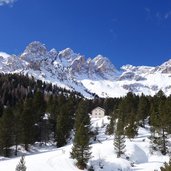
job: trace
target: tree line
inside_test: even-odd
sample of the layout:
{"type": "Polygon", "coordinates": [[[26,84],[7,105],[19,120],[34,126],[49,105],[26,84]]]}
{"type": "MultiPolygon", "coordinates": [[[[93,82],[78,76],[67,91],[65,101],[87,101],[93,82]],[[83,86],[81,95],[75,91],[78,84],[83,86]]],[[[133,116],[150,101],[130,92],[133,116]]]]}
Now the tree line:
{"type": "Polygon", "coordinates": [[[171,132],[171,96],[166,97],[162,91],[160,91],[154,96],[146,96],[144,95],[138,96],[130,92],[124,97],[118,98],[100,98],[96,95],[94,99],[85,99],[80,93],[68,91],[69,90],[58,88],[57,86],[43,82],[40,80],[36,80],[32,77],[14,74],[0,74],[0,155],[8,156],[17,154],[18,145],[24,145],[25,150],[29,150],[30,145],[36,142],[41,142],[45,144],[50,140],[56,143],[56,147],[62,147],[72,138],[71,135],[74,135],[73,146],[71,153],[71,157],[77,160],[77,166],[82,169],[86,168],[86,164],[91,155],[90,141],[94,134],[91,129],[90,119],[88,114],[95,107],[99,106],[105,109],[110,119],[110,123],[107,127],[106,133],[112,135],[114,134],[114,147],[118,158],[124,153],[125,144],[124,146],[125,138],[133,139],[138,133],[138,127],[145,127],[148,123],[150,126],[151,136],[149,137],[151,141],[151,151],[158,150],[164,155],[169,152],[168,145],[168,136],[171,132]],[[15,150],[11,152],[11,146],[15,146],[15,150]]]}
{"type": "Polygon", "coordinates": [[[20,75],[14,74],[0,74],[0,155],[9,156],[14,154],[17,155],[17,148],[20,144],[24,145],[25,150],[29,150],[29,146],[37,142],[41,142],[46,143],[51,140],[56,143],[57,147],[65,145],[70,135],[70,132],[73,127],[74,123],[74,117],[75,111],[80,100],[83,98],[82,95],[76,92],[72,92],[65,89],[59,88],[54,85],[45,83],[39,80],[35,80],[27,76],[20,75]],[[10,147],[15,146],[15,150],[16,151],[12,152],[10,147]]]}

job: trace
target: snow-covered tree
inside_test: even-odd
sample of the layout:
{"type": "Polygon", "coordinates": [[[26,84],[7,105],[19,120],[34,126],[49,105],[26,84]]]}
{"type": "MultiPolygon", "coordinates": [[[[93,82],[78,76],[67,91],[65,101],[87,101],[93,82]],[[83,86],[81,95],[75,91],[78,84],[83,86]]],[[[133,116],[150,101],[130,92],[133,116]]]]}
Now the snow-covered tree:
{"type": "Polygon", "coordinates": [[[118,158],[121,157],[122,153],[123,155],[125,151],[125,137],[123,132],[123,128],[122,121],[120,120],[117,121],[116,129],[114,135],[114,148],[118,158]]]}
{"type": "Polygon", "coordinates": [[[15,171],[26,171],[25,160],[24,161],[24,156],[22,156],[17,166],[16,167],[15,171]]]}

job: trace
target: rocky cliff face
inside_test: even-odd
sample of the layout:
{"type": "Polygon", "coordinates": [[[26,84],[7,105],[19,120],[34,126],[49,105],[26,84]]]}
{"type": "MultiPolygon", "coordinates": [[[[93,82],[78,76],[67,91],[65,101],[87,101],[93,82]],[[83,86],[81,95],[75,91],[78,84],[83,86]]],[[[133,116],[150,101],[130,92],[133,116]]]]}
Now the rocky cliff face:
{"type": "Polygon", "coordinates": [[[171,60],[168,61],[157,67],[139,66],[126,65],[117,70],[108,58],[99,55],[94,58],[90,58],[88,59],[83,55],[75,53],[72,49],[68,48],[61,51],[58,51],[55,49],[48,50],[45,45],[37,41],[36,41],[29,44],[24,51],[20,56],[10,55],[4,53],[0,53],[0,72],[7,73],[18,73],[27,74],[44,81],[51,82],[59,86],[78,91],[87,97],[91,97],[89,92],[94,93],[102,97],[113,97],[124,96],[127,92],[131,91],[134,93],[139,94],[143,93],[147,95],[153,95],[161,89],[168,95],[171,94],[171,60]]]}

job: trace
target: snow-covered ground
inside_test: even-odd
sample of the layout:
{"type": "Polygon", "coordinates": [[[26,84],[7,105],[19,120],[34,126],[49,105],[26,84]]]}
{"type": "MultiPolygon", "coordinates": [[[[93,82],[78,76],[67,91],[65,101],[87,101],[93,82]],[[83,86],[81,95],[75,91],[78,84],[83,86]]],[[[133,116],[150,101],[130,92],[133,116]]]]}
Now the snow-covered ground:
{"type": "MultiPolygon", "coordinates": [[[[110,121],[105,117],[101,119],[92,119],[92,127],[98,127],[98,133],[96,142],[92,142],[92,157],[89,162],[89,165],[92,165],[96,171],[152,171],[157,170],[159,171],[164,162],[169,160],[169,156],[163,156],[159,153],[155,153],[151,154],[149,149],[150,143],[149,136],[150,134],[148,125],[146,128],[139,128],[138,136],[130,141],[131,140],[126,139],[126,146],[125,157],[121,158],[117,158],[114,150],[113,141],[113,136],[105,135],[106,126],[110,121]],[[131,163],[134,163],[134,167],[131,166],[131,163]],[[129,156],[129,160],[125,158],[129,156]]],[[[72,145],[73,144],[69,144],[64,147],[56,149],[54,148],[36,149],[40,152],[37,152],[26,155],[25,159],[26,163],[27,171],[78,171],[77,167],[74,165],[74,161],[70,157],[70,153],[72,145]]],[[[15,168],[19,161],[20,157],[9,159],[4,159],[0,157],[0,171],[15,171],[15,168]]]]}

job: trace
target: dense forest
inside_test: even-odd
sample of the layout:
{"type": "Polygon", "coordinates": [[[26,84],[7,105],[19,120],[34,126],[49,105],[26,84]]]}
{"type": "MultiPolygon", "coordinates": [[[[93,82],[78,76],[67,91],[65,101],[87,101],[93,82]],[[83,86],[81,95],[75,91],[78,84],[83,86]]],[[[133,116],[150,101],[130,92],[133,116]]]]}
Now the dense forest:
{"type": "Polygon", "coordinates": [[[57,146],[61,146],[65,144],[72,128],[74,123],[74,114],[76,109],[79,102],[83,97],[79,93],[67,91],[66,89],[59,88],[54,85],[45,83],[39,80],[34,80],[34,78],[30,78],[27,76],[12,74],[7,75],[1,74],[0,77],[0,151],[1,155],[8,156],[12,155],[11,152],[10,147],[16,145],[15,155],[17,155],[17,147],[19,144],[23,144],[26,150],[29,150],[29,145],[38,142],[43,142],[45,143],[50,140],[57,142],[57,146]],[[57,139],[57,135],[58,137],[58,142],[57,139]]]}
{"type": "Polygon", "coordinates": [[[89,143],[95,139],[96,132],[91,130],[91,127],[89,114],[93,108],[99,106],[105,109],[111,123],[107,127],[106,134],[115,135],[114,143],[114,147],[117,151],[117,156],[120,157],[124,148],[124,138],[126,137],[130,139],[134,138],[138,132],[138,127],[145,127],[146,123],[150,125],[151,136],[149,137],[151,141],[151,150],[159,151],[164,155],[169,153],[167,140],[169,135],[171,132],[171,96],[166,97],[162,91],[160,91],[154,96],[138,96],[130,92],[125,97],[117,98],[100,98],[96,96],[94,99],[85,99],[81,94],[63,89],[51,84],[36,80],[32,77],[14,74],[0,74],[0,155],[6,156],[17,155],[19,145],[23,145],[24,149],[29,151],[30,145],[36,142],[40,142],[45,144],[50,141],[57,145],[55,147],[61,147],[67,144],[67,142],[71,140],[71,135],[75,135],[73,141],[73,146],[71,154],[71,157],[77,159],[78,163],[77,164],[81,169],[86,167],[86,163],[91,155],[89,143]],[[80,154],[80,148],[83,152],[87,155],[80,154]],[[13,146],[15,150],[10,149],[13,146]]]}

